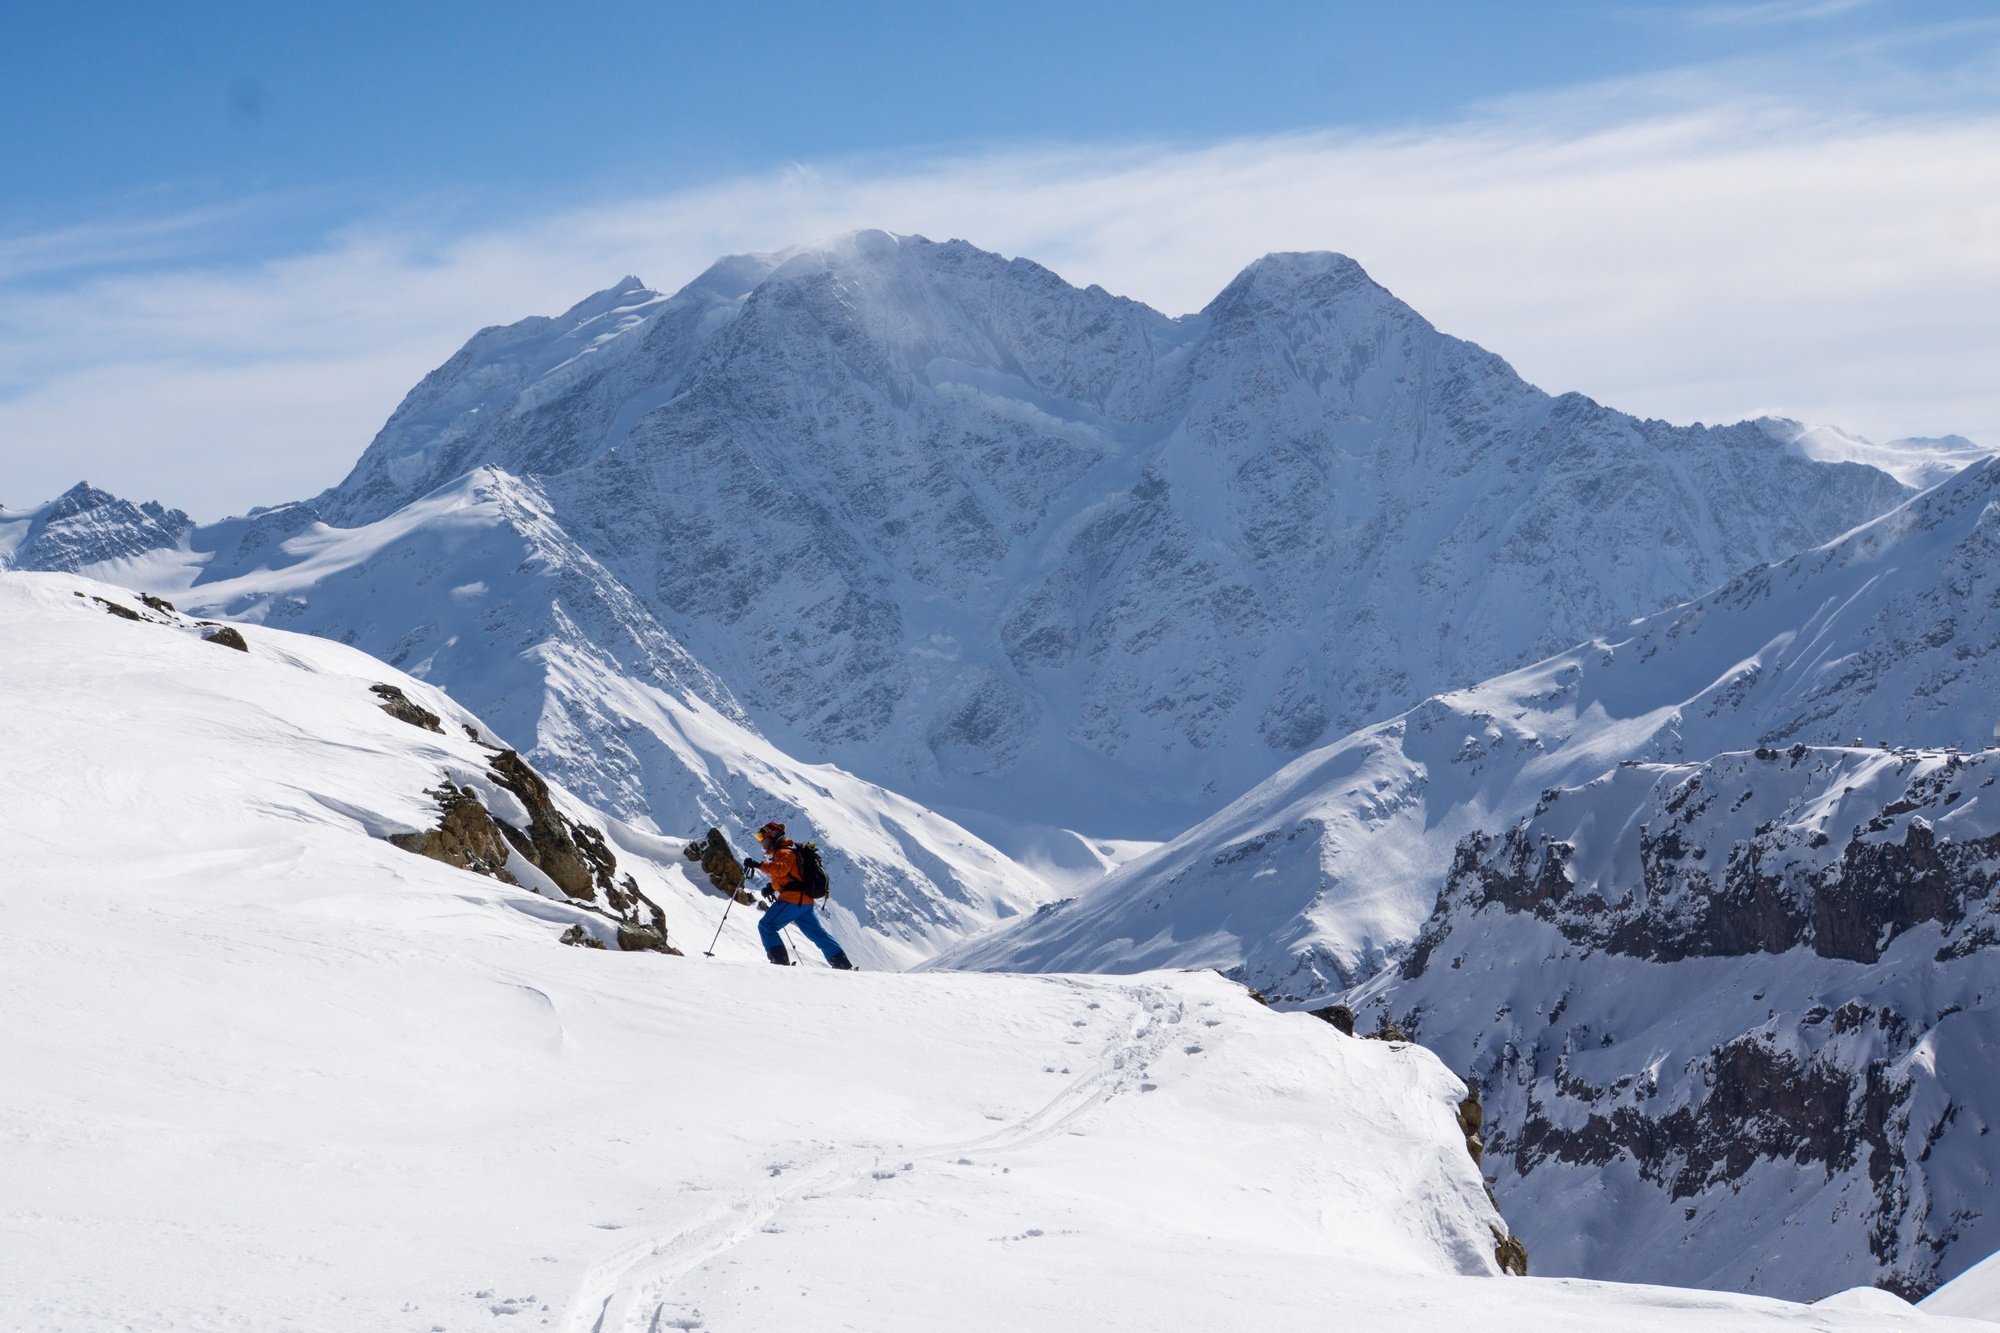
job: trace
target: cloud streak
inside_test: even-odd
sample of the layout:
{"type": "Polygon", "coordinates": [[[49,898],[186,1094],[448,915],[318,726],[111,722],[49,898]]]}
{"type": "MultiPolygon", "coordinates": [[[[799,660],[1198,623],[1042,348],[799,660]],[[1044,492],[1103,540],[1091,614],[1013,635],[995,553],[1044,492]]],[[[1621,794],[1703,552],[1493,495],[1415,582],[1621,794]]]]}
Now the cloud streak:
{"type": "Polygon", "coordinates": [[[1812,22],[1841,16],[1876,5],[1880,0],[1751,0],[1745,3],[1720,3],[1700,5],[1678,13],[1684,22],[1693,27],[1720,28],[1758,27],[1812,22]]]}
{"type": "MultiPolygon", "coordinates": [[[[47,497],[78,477],[211,516],[309,493],[341,476],[403,392],[480,326],[558,310],[630,271],[671,290],[723,252],[775,248],[860,226],[965,238],[1177,313],[1198,309],[1248,261],[1273,249],[1341,249],[1447,331],[1485,343],[1549,390],[1575,389],[1639,414],[1717,421],[1768,411],[1832,422],[1877,437],[1958,430],[2000,443],[2000,334],[1987,312],[2000,307],[2000,118],[1990,113],[1822,114],[1765,99],[1701,100],[1611,119],[1520,103],[1453,125],[1388,134],[1301,134],[1215,144],[1018,148],[905,163],[834,162],[445,232],[405,220],[350,225],[311,251],[247,265],[200,264],[105,273],[0,294],[0,498],[17,505],[47,497]]],[[[62,238],[23,238],[0,247],[43,273],[62,264],[62,238]]],[[[79,254],[132,240],[85,234],[79,254]]]]}

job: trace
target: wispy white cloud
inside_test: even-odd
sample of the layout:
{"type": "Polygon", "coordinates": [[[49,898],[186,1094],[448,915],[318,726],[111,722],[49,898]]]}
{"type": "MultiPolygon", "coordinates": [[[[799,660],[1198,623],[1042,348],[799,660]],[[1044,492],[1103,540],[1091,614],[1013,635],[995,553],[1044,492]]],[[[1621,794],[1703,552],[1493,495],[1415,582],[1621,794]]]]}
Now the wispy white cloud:
{"type": "Polygon", "coordinates": [[[1724,28],[1760,27],[1809,22],[1837,17],[1879,4],[1881,0],[1748,0],[1742,3],[1711,3],[1672,11],[1690,26],[1724,28]]]}
{"type": "Polygon", "coordinates": [[[212,514],[308,493],[338,478],[408,386],[480,326],[558,310],[629,271],[671,289],[726,251],[775,248],[862,225],[969,239],[1178,313],[1201,307],[1249,259],[1276,249],[1343,249],[1446,330],[1485,343],[1551,390],[1575,389],[1640,414],[1715,421],[1771,411],[1834,422],[1877,437],[1956,430],[2000,441],[2000,331],[1988,313],[2000,304],[2000,116],[1986,113],[1819,114],[1767,99],[1705,97],[1637,112],[1520,103],[1456,125],[1392,134],[1302,134],[1202,146],[1044,147],[900,163],[836,162],[467,229],[439,231],[405,219],[347,227],[312,252],[256,263],[88,275],[0,295],[0,497],[15,504],[42,498],[79,477],[212,514]]]}

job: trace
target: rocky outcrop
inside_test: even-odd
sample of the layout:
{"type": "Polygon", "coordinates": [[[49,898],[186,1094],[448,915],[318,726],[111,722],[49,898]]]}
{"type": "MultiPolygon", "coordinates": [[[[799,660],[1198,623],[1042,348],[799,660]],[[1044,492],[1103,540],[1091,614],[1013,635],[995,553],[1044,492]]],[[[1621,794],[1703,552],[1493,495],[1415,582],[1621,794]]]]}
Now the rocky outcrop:
{"type": "Polygon", "coordinates": [[[1464,837],[1432,917],[1403,967],[1351,993],[1346,1002],[1403,1027],[1470,1078],[1489,1117],[1479,1137],[1502,1199],[1535,1245],[1545,1271],[1811,1297],[1870,1283],[1914,1300],[2000,1245],[2000,1219],[1987,1183],[2000,1177],[2000,1093],[1989,1054],[2000,1033],[2000,894],[2000,753],[1799,747],[1723,755],[1699,764],[1627,764],[1581,787],[1547,791],[1535,813],[1502,833],[1464,837]],[[1771,1264],[1775,1237],[1813,1263],[1771,1264]]]}
{"type": "Polygon", "coordinates": [[[617,864],[600,831],[572,820],[556,807],[546,783],[514,750],[498,751],[491,759],[491,777],[520,800],[530,815],[526,829],[503,826],[517,849],[572,899],[595,902],[600,892],[612,889],[617,864]]]}
{"type": "Polygon", "coordinates": [[[711,827],[703,837],[690,842],[682,851],[687,859],[699,862],[712,887],[746,905],[754,900],[746,888],[742,862],[720,829],[711,827]]]}
{"type": "Polygon", "coordinates": [[[202,636],[204,641],[248,653],[248,645],[242,634],[235,627],[224,626],[212,630],[202,636]]]}
{"type": "Polygon", "coordinates": [[[400,687],[388,684],[376,684],[370,687],[370,691],[382,699],[381,710],[398,720],[443,735],[442,720],[439,715],[424,708],[412,701],[400,687]]]}
{"type": "Polygon", "coordinates": [[[1544,809],[1497,837],[1476,833],[1460,842],[1439,911],[1402,967],[1406,978],[1424,971],[1448,917],[1492,905],[1552,923],[1572,944],[1660,962],[1808,949],[1823,957],[1872,964],[1902,934],[1926,924],[1941,927],[1948,939],[1970,911],[1989,902],[2000,867],[2000,831],[1967,837],[1939,836],[1933,823],[1991,779],[1992,765],[1952,751],[1817,751],[1800,744],[1783,753],[1766,748],[1696,767],[1627,765],[1643,774],[1660,774],[1656,810],[1635,829],[1638,875],[1579,883],[1572,864],[1576,843],[1548,835],[1544,809]],[[1903,788],[1856,816],[1829,802],[1827,774],[1843,774],[1841,799],[1857,790],[1844,780],[1866,766],[1872,785],[1903,788]],[[1774,816],[1754,822],[1736,816],[1747,805],[1773,811],[1773,797],[1759,797],[1759,786],[1776,795],[1774,816]]]}
{"type": "MultiPolygon", "coordinates": [[[[389,841],[406,850],[513,885],[519,879],[507,866],[515,854],[546,876],[571,902],[614,922],[620,950],[680,953],[670,942],[663,909],[646,895],[630,873],[618,877],[616,858],[600,830],[572,819],[557,806],[545,781],[513,750],[498,750],[491,755],[489,778],[519,801],[529,816],[526,829],[494,817],[473,788],[447,782],[429,792],[442,813],[438,826],[428,831],[390,836],[389,841]]],[[[562,942],[604,947],[593,937],[566,937],[562,942]]],[[[376,686],[376,694],[394,687],[376,686]]]]}
{"type": "Polygon", "coordinates": [[[1355,1016],[1351,1008],[1344,1004],[1334,1004],[1309,1011],[1314,1016],[1330,1024],[1345,1035],[1351,1036],[1355,1035],[1355,1016]]]}
{"type": "Polygon", "coordinates": [[[499,823],[494,820],[471,788],[459,788],[447,782],[427,793],[435,799],[442,814],[438,825],[429,831],[389,836],[389,842],[405,850],[514,885],[518,880],[506,869],[512,848],[499,823]]]}

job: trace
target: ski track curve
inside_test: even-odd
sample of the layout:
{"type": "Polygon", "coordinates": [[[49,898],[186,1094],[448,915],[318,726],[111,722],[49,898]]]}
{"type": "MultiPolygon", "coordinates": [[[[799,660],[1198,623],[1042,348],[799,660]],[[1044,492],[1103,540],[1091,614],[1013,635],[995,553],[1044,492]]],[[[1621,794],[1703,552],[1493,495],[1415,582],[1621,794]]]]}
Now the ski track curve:
{"type": "Polygon", "coordinates": [[[1051,1138],[1103,1104],[1139,1085],[1186,1015],[1187,1001],[1153,985],[1115,986],[1063,979],[1062,983],[1078,996],[1124,992],[1137,1002],[1138,1014],[1092,1057],[1088,1068],[1043,1104],[1015,1121],[980,1136],[922,1147],[873,1145],[846,1148],[773,1188],[720,1191],[721,1201],[695,1220],[627,1246],[591,1267],[577,1284],[560,1325],[561,1333],[657,1333],[661,1330],[699,1327],[701,1321],[667,1317],[673,1291],[688,1277],[765,1229],[790,1203],[865,1184],[886,1155],[910,1163],[948,1160],[969,1152],[1005,1151],[1051,1138]]]}

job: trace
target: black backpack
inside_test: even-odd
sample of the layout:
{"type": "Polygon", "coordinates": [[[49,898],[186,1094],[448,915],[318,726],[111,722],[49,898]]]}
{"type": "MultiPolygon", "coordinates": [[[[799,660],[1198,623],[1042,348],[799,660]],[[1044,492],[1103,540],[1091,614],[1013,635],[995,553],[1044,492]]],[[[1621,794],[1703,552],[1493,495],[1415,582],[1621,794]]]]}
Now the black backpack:
{"type": "Polygon", "coordinates": [[[816,842],[807,842],[794,845],[800,877],[796,887],[809,898],[817,901],[827,898],[830,892],[830,884],[816,842]]]}

